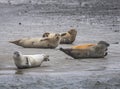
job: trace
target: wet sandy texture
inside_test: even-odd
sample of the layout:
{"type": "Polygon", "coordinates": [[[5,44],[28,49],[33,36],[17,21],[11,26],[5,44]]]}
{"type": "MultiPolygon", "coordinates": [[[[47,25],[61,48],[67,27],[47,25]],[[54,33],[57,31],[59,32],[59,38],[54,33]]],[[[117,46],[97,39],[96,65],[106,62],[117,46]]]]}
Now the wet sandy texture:
{"type": "Polygon", "coordinates": [[[120,51],[120,31],[119,26],[120,28],[120,22],[119,9],[105,10],[102,9],[98,11],[94,11],[93,9],[80,8],[76,2],[72,5],[63,5],[59,4],[59,5],[55,7],[56,4],[44,4],[38,5],[34,4],[29,4],[25,5],[25,4],[16,5],[0,4],[0,89],[120,89],[120,51]],[[70,45],[60,45],[55,49],[43,49],[25,48],[9,43],[8,41],[17,39],[25,37],[41,37],[43,33],[48,31],[51,32],[55,32],[59,33],[68,31],[71,28],[75,28],[78,32],[77,37],[74,43],[70,45]],[[96,43],[101,40],[104,40],[110,43],[110,46],[108,51],[108,55],[104,58],[94,59],[83,59],[77,60],[70,57],[66,55],[62,52],[58,50],[61,47],[70,47],[74,45],[86,43],[96,43]],[[40,66],[42,67],[27,69],[17,69],[14,63],[12,56],[14,51],[20,51],[24,54],[33,54],[44,53],[50,55],[50,62],[45,62],[40,66]]]}

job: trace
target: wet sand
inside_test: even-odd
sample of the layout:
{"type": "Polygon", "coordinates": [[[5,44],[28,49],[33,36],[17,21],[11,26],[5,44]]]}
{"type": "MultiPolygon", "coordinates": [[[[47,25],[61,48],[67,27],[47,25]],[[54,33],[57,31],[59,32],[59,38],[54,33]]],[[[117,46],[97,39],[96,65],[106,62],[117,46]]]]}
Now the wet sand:
{"type": "Polygon", "coordinates": [[[119,45],[120,39],[120,32],[119,28],[120,24],[120,16],[116,15],[116,17],[113,13],[106,11],[106,13],[112,13],[110,14],[105,14],[96,12],[96,13],[89,12],[86,14],[82,14],[78,11],[67,9],[58,12],[54,12],[54,8],[50,13],[46,10],[36,9],[35,6],[29,5],[14,5],[0,4],[0,16],[1,14],[0,21],[0,63],[0,89],[17,89],[15,88],[22,89],[59,89],[119,89],[120,85],[119,77],[120,73],[120,43],[119,45]],[[76,39],[74,43],[69,45],[60,45],[55,49],[45,49],[27,48],[23,48],[19,46],[9,43],[8,41],[17,39],[25,37],[41,37],[44,32],[55,32],[59,33],[68,31],[71,28],[75,28],[78,32],[76,39]],[[81,59],[77,60],[70,57],[58,50],[61,47],[70,47],[74,45],[88,43],[96,43],[101,40],[104,40],[110,43],[110,46],[108,50],[108,55],[104,58],[92,59],[81,59]],[[20,51],[24,54],[33,54],[44,53],[50,55],[50,62],[44,62],[41,67],[26,69],[17,69],[15,65],[12,57],[14,51],[20,51]]]}

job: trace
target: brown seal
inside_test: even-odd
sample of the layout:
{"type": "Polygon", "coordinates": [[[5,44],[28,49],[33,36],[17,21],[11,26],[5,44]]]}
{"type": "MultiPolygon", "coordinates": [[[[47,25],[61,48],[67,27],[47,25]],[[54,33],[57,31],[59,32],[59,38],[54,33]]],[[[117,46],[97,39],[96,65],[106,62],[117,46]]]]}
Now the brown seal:
{"type": "Polygon", "coordinates": [[[25,48],[55,48],[59,45],[60,41],[60,36],[61,35],[57,34],[52,37],[38,38],[23,38],[18,40],[12,41],[8,41],[11,43],[13,43],[17,45],[21,46],[25,48]]]}
{"type": "Polygon", "coordinates": [[[83,58],[103,58],[108,54],[107,51],[109,44],[108,43],[104,41],[100,41],[99,43],[98,41],[98,44],[94,46],[89,47],[85,49],[75,49],[69,48],[65,49],[61,48],[59,49],[68,55],[76,59],[83,58]]]}
{"type": "MultiPolygon", "coordinates": [[[[60,43],[63,44],[72,44],[75,40],[77,33],[78,32],[74,29],[72,29],[67,32],[59,34],[61,35],[61,38],[60,43]]],[[[55,33],[51,33],[47,32],[43,34],[43,37],[51,37],[55,35],[55,33]]]]}

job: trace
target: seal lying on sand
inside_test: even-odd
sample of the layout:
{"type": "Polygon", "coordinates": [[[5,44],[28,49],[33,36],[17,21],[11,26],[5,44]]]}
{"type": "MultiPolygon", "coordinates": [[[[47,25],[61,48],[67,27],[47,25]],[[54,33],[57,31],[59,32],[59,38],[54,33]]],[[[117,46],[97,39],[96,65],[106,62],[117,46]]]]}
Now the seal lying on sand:
{"type": "MultiPolygon", "coordinates": [[[[72,29],[67,32],[59,34],[61,35],[61,38],[60,43],[63,44],[72,44],[75,40],[77,33],[78,32],[74,29],[72,29]]],[[[43,37],[51,37],[55,35],[55,33],[51,33],[47,32],[43,34],[43,37]]]]}
{"type": "Polygon", "coordinates": [[[26,68],[37,67],[41,65],[44,61],[49,61],[49,56],[44,54],[40,54],[30,55],[23,55],[19,52],[18,51],[14,52],[13,56],[14,62],[18,69],[19,67],[19,69],[26,68]]]}
{"type": "Polygon", "coordinates": [[[85,49],[75,49],[69,48],[65,49],[61,48],[59,49],[68,55],[76,59],[83,58],[104,58],[107,54],[107,49],[109,45],[108,43],[104,41],[100,41],[99,43],[98,41],[98,44],[94,46],[89,47],[85,49]]]}
{"type": "Polygon", "coordinates": [[[55,48],[59,45],[60,41],[60,36],[61,35],[57,34],[52,37],[38,38],[23,38],[18,40],[12,41],[8,41],[11,43],[13,43],[20,46],[27,48],[55,48]]]}

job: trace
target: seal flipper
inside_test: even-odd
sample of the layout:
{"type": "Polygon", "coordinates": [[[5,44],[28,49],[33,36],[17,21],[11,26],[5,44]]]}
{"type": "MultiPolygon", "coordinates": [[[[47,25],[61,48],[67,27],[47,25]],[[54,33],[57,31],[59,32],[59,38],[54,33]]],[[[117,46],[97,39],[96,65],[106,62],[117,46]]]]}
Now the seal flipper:
{"type": "Polygon", "coordinates": [[[104,57],[108,55],[107,51],[104,55],[104,57]]]}
{"type": "Polygon", "coordinates": [[[69,55],[70,53],[69,49],[66,49],[60,48],[60,50],[69,55]]]}
{"type": "Polygon", "coordinates": [[[61,36],[64,36],[68,33],[62,33],[61,36]]]}
{"type": "Polygon", "coordinates": [[[11,41],[8,42],[18,45],[20,41],[20,39],[19,40],[11,41]]]}
{"type": "Polygon", "coordinates": [[[59,50],[63,51],[64,53],[70,56],[75,59],[78,59],[79,58],[77,54],[75,52],[74,53],[72,49],[66,49],[60,48],[59,50]]]}
{"type": "Polygon", "coordinates": [[[47,36],[46,38],[39,40],[42,41],[49,41],[50,40],[47,36]]]}

